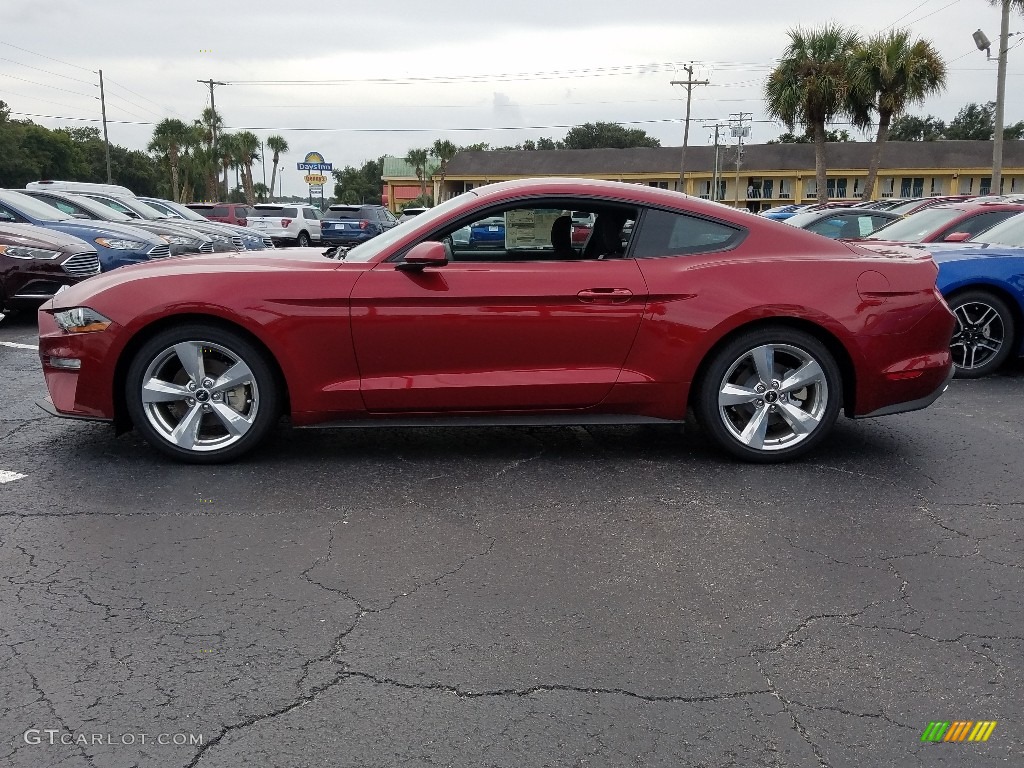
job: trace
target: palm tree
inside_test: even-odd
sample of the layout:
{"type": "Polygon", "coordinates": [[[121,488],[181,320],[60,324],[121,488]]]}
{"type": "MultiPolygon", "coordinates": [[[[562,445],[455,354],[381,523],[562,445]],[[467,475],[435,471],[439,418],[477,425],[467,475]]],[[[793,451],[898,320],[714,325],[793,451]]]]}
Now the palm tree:
{"type": "Polygon", "coordinates": [[[253,185],[252,166],[254,162],[261,159],[260,150],[260,139],[250,131],[242,131],[234,135],[235,151],[242,173],[243,186],[246,202],[250,205],[255,204],[255,196],[253,185]]]}
{"type": "Polygon", "coordinates": [[[176,202],[180,202],[179,171],[179,160],[181,149],[188,136],[189,128],[182,120],[168,118],[159,122],[154,129],[153,136],[148,146],[148,151],[166,155],[170,168],[172,199],[176,202]]]}
{"type": "Polygon", "coordinates": [[[849,116],[854,125],[863,126],[869,123],[868,113],[857,102],[853,91],[852,56],[861,43],[858,34],[834,23],[820,29],[808,30],[798,27],[788,30],[790,40],[779,63],[769,76],[765,86],[766,109],[770,116],[782,121],[791,132],[798,123],[812,130],[815,146],[817,197],[820,203],[827,200],[826,124],[841,115],[849,116]]]}
{"type": "Polygon", "coordinates": [[[448,162],[458,153],[459,149],[454,143],[449,140],[443,140],[439,139],[435,141],[430,149],[430,154],[439,160],[439,166],[438,171],[440,178],[437,198],[437,202],[441,202],[444,198],[444,186],[446,167],[448,162]]]}
{"type": "Polygon", "coordinates": [[[425,148],[409,149],[404,160],[414,167],[415,174],[420,183],[421,192],[420,199],[426,201],[426,167],[431,151],[425,148]]]}
{"type": "Polygon", "coordinates": [[[217,189],[217,199],[222,199],[227,200],[230,193],[229,173],[230,169],[237,166],[236,139],[234,134],[223,134],[218,137],[217,150],[217,160],[224,179],[222,188],[218,179],[217,189]],[[220,198],[221,190],[223,190],[224,197],[220,198]]]}
{"type": "Polygon", "coordinates": [[[944,60],[931,43],[922,39],[912,40],[907,30],[896,30],[874,36],[854,54],[854,70],[857,90],[861,91],[863,98],[871,102],[878,113],[878,128],[862,199],[866,201],[872,199],[883,150],[893,119],[904,115],[909,104],[922,104],[928,96],[940,93],[945,86],[947,68],[944,60]]]}
{"type": "Polygon", "coordinates": [[[278,166],[281,154],[288,152],[290,148],[287,141],[281,135],[272,135],[266,139],[266,146],[273,151],[273,168],[270,189],[270,195],[272,199],[275,187],[278,166]]]}
{"type": "Polygon", "coordinates": [[[263,182],[257,182],[253,184],[253,191],[257,202],[267,202],[269,195],[268,187],[263,182]]]}

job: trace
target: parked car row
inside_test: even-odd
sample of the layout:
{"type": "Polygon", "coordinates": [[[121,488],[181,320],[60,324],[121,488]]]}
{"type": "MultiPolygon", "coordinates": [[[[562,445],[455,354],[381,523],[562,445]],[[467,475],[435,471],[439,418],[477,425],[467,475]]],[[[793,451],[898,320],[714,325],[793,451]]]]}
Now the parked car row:
{"type": "Polygon", "coordinates": [[[60,289],[100,272],[177,255],[260,250],[273,247],[273,240],[254,230],[230,224],[216,223],[170,201],[137,198],[128,188],[113,185],[55,181],[30,182],[24,190],[0,190],[0,318],[8,310],[38,306],[60,289]]]}

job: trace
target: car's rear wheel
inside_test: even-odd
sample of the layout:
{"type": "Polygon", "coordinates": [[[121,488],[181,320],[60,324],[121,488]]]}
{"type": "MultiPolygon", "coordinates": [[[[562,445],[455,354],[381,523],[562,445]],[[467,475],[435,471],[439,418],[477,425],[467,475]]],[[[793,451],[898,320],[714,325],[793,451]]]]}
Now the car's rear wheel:
{"type": "Polygon", "coordinates": [[[995,372],[1011,354],[1016,332],[1014,317],[1010,308],[1001,298],[987,291],[973,290],[956,295],[950,299],[949,304],[956,318],[956,325],[950,347],[957,378],[979,378],[995,372]]]}
{"type": "Polygon", "coordinates": [[[310,237],[307,232],[304,231],[299,234],[297,243],[299,247],[309,247],[311,243],[310,237]]]}
{"type": "Polygon", "coordinates": [[[786,327],[768,327],[743,333],[713,354],[699,385],[694,411],[702,427],[721,448],[744,460],[763,463],[789,460],[809,451],[828,435],[838,415],[842,399],[842,379],[836,360],[823,343],[808,333],[786,327]]]}
{"type": "Polygon", "coordinates": [[[279,395],[274,373],[263,352],[240,334],[211,325],[194,324],[161,332],[145,343],[131,361],[126,380],[126,403],[135,426],[152,446],[168,456],[191,463],[218,463],[232,460],[255,447],[266,435],[279,416],[279,395]]]}

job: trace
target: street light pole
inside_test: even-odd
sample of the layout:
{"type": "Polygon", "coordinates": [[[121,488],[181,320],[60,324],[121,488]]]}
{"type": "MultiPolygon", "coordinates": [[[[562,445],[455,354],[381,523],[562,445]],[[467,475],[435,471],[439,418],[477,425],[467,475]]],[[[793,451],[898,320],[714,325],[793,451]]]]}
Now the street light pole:
{"type": "Polygon", "coordinates": [[[683,67],[689,77],[684,81],[672,80],[669,84],[685,86],[687,91],[686,108],[684,127],[684,137],[680,161],[679,188],[679,192],[685,192],[684,184],[684,180],[686,168],[686,154],[687,150],[691,109],[692,89],[694,85],[708,85],[710,81],[706,80],[693,81],[693,73],[694,69],[692,63],[683,67]]]}
{"type": "Polygon", "coordinates": [[[996,195],[1001,194],[1002,188],[1003,143],[1007,58],[1009,39],[1010,0],[1002,0],[1001,20],[997,77],[997,90],[996,107],[994,119],[993,163],[990,192],[996,195]]]}

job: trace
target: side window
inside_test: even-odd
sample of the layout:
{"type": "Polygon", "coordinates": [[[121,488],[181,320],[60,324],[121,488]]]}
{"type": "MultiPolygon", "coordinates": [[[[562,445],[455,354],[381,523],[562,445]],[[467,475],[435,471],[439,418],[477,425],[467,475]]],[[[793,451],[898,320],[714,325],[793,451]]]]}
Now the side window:
{"type": "Polygon", "coordinates": [[[745,230],[721,223],[688,215],[657,210],[648,210],[632,238],[634,242],[633,257],[645,258],[694,254],[728,249],[738,244],[745,234],[745,230]]]}
{"type": "Polygon", "coordinates": [[[397,219],[393,216],[389,210],[381,208],[380,212],[382,220],[387,224],[391,225],[396,223],[397,219]]]}
{"type": "Polygon", "coordinates": [[[944,237],[953,232],[969,232],[972,236],[980,233],[1009,217],[1017,213],[1014,211],[1002,211],[1000,212],[991,212],[978,215],[951,228],[942,235],[944,237]]]}
{"type": "Polygon", "coordinates": [[[13,212],[6,208],[0,205],[0,221],[9,222],[16,222],[20,220],[13,212]]]}
{"type": "Polygon", "coordinates": [[[208,215],[210,216],[223,217],[230,217],[230,209],[226,206],[214,206],[208,215]]]}
{"type": "Polygon", "coordinates": [[[84,211],[79,207],[68,203],[62,200],[55,200],[45,199],[45,201],[49,203],[62,212],[73,216],[80,214],[84,214],[84,211]]]}

